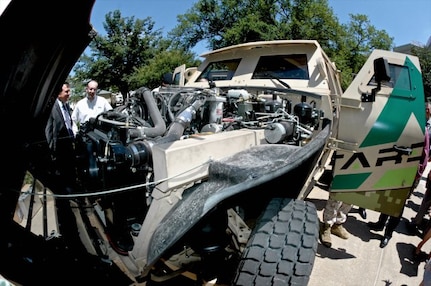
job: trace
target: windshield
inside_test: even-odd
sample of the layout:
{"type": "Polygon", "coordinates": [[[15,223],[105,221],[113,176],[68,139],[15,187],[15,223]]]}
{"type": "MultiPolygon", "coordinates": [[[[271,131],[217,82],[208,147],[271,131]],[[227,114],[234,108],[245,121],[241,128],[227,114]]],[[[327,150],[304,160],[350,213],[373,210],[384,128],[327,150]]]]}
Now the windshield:
{"type": "Polygon", "coordinates": [[[198,82],[206,80],[215,81],[227,80],[231,80],[237,69],[241,59],[230,59],[232,60],[227,60],[215,62],[211,62],[205,69],[196,81],[198,82]]]}
{"type": "Polygon", "coordinates": [[[307,58],[305,54],[292,54],[290,55],[286,55],[264,56],[260,57],[259,61],[253,74],[252,79],[268,79],[276,77],[282,79],[309,79],[309,75],[307,63],[307,58]]]}

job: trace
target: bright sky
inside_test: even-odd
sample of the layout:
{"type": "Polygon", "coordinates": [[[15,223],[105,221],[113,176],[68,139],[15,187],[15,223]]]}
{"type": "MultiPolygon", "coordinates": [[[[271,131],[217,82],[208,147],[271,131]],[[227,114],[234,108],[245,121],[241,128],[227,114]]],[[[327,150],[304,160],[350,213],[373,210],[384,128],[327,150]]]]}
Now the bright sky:
{"type": "MultiPolygon", "coordinates": [[[[330,8],[331,6],[340,23],[347,24],[349,20],[349,14],[364,14],[368,16],[370,23],[380,30],[385,30],[394,40],[395,47],[396,46],[412,43],[426,44],[431,35],[431,0],[332,0],[328,0],[330,8]]],[[[91,22],[95,28],[100,34],[104,34],[103,22],[107,13],[116,10],[120,10],[122,17],[129,17],[133,16],[137,19],[143,19],[150,16],[155,23],[155,29],[161,29],[165,35],[177,25],[177,15],[186,13],[197,1],[191,0],[96,0],[92,13],[91,22]]],[[[193,49],[198,55],[208,50],[203,43],[193,49]]]]}

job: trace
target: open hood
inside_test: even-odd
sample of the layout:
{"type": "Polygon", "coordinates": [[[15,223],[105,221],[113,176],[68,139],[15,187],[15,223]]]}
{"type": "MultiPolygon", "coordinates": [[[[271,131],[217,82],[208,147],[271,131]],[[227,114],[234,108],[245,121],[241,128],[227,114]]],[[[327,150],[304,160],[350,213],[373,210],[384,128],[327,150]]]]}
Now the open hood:
{"type": "MultiPolygon", "coordinates": [[[[19,189],[26,169],[25,163],[27,157],[24,151],[28,146],[40,140],[44,140],[44,127],[53,103],[56,98],[55,91],[64,81],[79,57],[85,49],[95,33],[89,22],[94,0],[60,1],[31,1],[17,0],[15,1],[2,1],[0,9],[0,36],[2,40],[2,46],[0,72],[0,118],[3,123],[3,134],[7,134],[7,138],[2,139],[2,150],[7,150],[4,162],[7,167],[3,176],[10,179],[3,182],[6,188],[19,189]]],[[[14,210],[14,205],[5,203],[5,208],[2,203],[0,218],[11,217],[14,210]]],[[[14,199],[19,194],[12,194],[10,198],[4,196],[1,200],[14,199]]]]}

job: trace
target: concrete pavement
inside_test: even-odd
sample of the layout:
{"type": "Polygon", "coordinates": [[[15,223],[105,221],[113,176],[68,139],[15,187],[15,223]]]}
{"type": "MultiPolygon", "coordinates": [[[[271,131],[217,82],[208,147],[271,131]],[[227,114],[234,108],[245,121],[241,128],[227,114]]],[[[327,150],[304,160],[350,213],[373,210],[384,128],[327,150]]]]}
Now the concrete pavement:
{"type": "MultiPolygon", "coordinates": [[[[369,229],[366,223],[370,221],[374,222],[378,220],[379,213],[367,209],[367,219],[362,219],[358,212],[358,208],[354,206],[349,214],[348,219],[344,225],[351,235],[348,240],[344,240],[332,235],[332,247],[328,248],[319,243],[313,270],[308,286],[384,286],[419,285],[423,277],[425,262],[415,262],[413,258],[413,250],[421,240],[419,236],[410,234],[406,225],[418,210],[425,191],[425,177],[430,170],[431,164],[428,165],[420,182],[406,203],[402,219],[385,249],[380,248],[380,240],[384,231],[375,232],[369,229]]],[[[306,200],[312,201],[316,206],[321,221],[324,207],[329,193],[316,185],[306,200]]],[[[424,246],[421,250],[427,253],[431,251],[431,239],[424,246]]]]}

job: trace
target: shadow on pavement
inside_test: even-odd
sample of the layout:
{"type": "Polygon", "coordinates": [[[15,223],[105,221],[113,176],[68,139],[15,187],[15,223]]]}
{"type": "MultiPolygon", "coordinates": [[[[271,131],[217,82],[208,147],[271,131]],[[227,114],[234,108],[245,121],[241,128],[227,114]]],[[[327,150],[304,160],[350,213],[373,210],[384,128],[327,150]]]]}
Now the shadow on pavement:
{"type": "Polygon", "coordinates": [[[347,221],[343,224],[346,229],[350,234],[359,238],[363,241],[365,242],[369,242],[371,240],[381,240],[382,236],[381,234],[378,234],[370,230],[366,223],[367,222],[360,221],[355,218],[357,217],[348,216],[348,217],[347,221]]]}
{"type": "Polygon", "coordinates": [[[333,248],[329,248],[324,246],[319,243],[316,255],[317,256],[321,258],[338,259],[349,259],[356,258],[355,256],[348,253],[346,253],[346,250],[341,248],[337,249],[333,248]]]}
{"type": "Polygon", "coordinates": [[[404,274],[410,277],[414,277],[418,276],[418,267],[421,261],[420,260],[416,261],[413,256],[414,250],[415,250],[415,246],[413,244],[409,243],[397,242],[396,246],[399,256],[401,266],[400,273],[404,274]]]}
{"type": "MultiPolygon", "coordinates": [[[[415,203],[411,200],[408,200],[405,205],[405,208],[409,208],[415,213],[417,213],[419,211],[420,205],[415,203]]],[[[422,201],[422,198],[421,199],[422,201]]]]}

